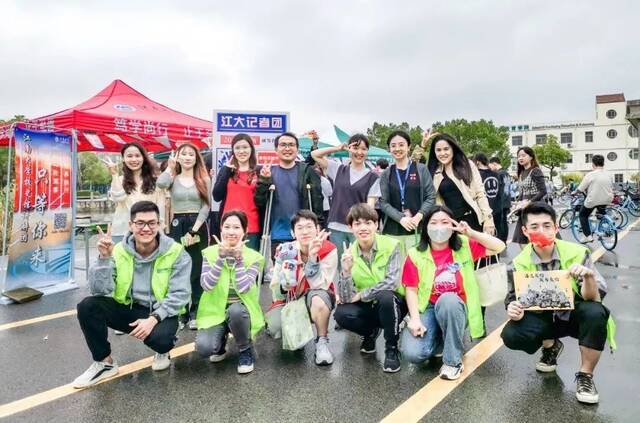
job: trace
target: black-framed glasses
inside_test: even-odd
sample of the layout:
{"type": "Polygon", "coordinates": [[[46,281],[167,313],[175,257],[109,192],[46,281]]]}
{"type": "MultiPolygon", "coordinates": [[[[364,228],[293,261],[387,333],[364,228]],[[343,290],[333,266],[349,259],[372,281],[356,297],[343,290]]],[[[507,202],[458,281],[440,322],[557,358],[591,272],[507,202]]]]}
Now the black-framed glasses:
{"type": "Polygon", "coordinates": [[[155,220],[153,221],[134,221],[133,223],[137,229],[142,229],[146,226],[147,226],[152,230],[156,228],[159,224],[159,222],[155,220]]]}

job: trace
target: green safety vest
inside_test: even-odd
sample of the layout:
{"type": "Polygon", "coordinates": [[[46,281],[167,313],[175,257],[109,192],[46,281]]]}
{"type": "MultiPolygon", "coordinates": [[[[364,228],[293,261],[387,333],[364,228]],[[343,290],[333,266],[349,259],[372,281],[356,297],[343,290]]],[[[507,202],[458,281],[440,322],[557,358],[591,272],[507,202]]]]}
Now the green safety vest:
{"type": "MultiPolygon", "coordinates": [[[[115,288],[113,294],[113,298],[119,303],[128,305],[132,302],[130,292],[133,280],[134,268],[134,257],[124,247],[123,243],[118,243],[113,250],[113,254],[116,270],[115,288]]],[[[170,278],[174,265],[183,250],[182,245],[174,242],[168,250],[157,257],[152,266],[151,288],[156,301],[160,302],[164,299],[168,291],[170,278]]]]}
{"type": "MultiPolygon", "coordinates": [[[[467,236],[459,235],[462,242],[462,247],[458,250],[453,250],[453,258],[454,262],[459,263],[463,286],[466,296],[466,302],[467,318],[470,334],[472,338],[480,338],[484,333],[484,328],[479,295],[479,289],[475,277],[475,270],[474,263],[467,236]]],[[[408,255],[418,270],[419,279],[418,292],[418,309],[421,314],[427,309],[431,295],[433,283],[435,278],[436,266],[431,251],[431,246],[424,251],[418,251],[416,247],[409,249],[408,255]]]]}
{"type": "MultiPolygon", "coordinates": [[[[590,254],[590,250],[581,245],[574,243],[556,239],[555,244],[560,259],[561,269],[568,270],[573,264],[582,264],[586,255],[590,254]]],[[[536,265],[533,263],[532,256],[533,249],[532,244],[528,244],[513,261],[514,266],[514,270],[532,272],[537,271],[536,265]]],[[[607,339],[612,351],[617,348],[615,340],[616,325],[610,314],[607,323],[607,339]]],[[[580,290],[574,278],[571,278],[573,290],[578,297],[582,298],[580,290]]]]}
{"type": "MultiPolygon", "coordinates": [[[[227,302],[230,284],[235,284],[235,270],[228,267],[225,260],[218,283],[209,291],[202,294],[197,311],[196,322],[198,329],[206,329],[224,323],[226,316],[227,302]]],[[[238,296],[249,312],[251,324],[251,335],[253,339],[265,325],[264,315],[259,303],[259,284],[252,284],[251,288],[243,294],[236,290],[238,296]]],[[[248,268],[258,262],[261,270],[264,265],[264,257],[257,252],[245,246],[242,251],[244,266],[248,268]]],[[[213,267],[219,255],[219,245],[208,247],[202,251],[202,255],[209,263],[213,267]]]]}
{"type": "MultiPolygon", "coordinates": [[[[357,292],[374,286],[383,280],[386,274],[387,266],[390,258],[395,248],[399,245],[399,241],[387,235],[375,234],[375,242],[377,250],[370,267],[360,256],[360,249],[358,243],[354,242],[351,248],[351,251],[354,258],[354,262],[351,273],[357,292]]],[[[399,284],[395,291],[403,296],[405,291],[403,286],[399,284]]]]}

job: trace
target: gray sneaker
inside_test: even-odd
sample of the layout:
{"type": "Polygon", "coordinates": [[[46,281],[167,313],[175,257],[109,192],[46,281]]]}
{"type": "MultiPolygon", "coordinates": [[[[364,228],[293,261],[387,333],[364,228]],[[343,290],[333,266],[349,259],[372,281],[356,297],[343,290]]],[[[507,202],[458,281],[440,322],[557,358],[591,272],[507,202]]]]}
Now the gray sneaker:
{"type": "Polygon", "coordinates": [[[115,361],[111,364],[103,362],[95,362],[81,375],[72,382],[72,386],[77,389],[84,388],[94,385],[103,380],[109,378],[118,374],[118,366],[115,361]]]}
{"type": "Polygon", "coordinates": [[[316,365],[331,365],[334,359],[330,350],[329,345],[329,341],[328,337],[319,337],[316,342],[315,361],[316,365]]]}
{"type": "Polygon", "coordinates": [[[464,370],[464,367],[462,363],[456,366],[451,366],[443,363],[439,373],[440,378],[447,380],[457,380],[461,375],[464,370]]]}

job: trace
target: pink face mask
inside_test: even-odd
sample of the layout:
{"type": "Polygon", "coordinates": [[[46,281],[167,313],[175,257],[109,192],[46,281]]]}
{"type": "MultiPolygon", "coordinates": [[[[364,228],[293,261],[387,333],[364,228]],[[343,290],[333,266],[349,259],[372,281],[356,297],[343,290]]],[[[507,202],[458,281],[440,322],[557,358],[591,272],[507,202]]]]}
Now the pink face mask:
{"type": "Polygon", "coordinates": [[[553,244],[555,240],[555,236],[548,236],[541,232],[529,232],[529,238],[530,242],[539,248],[543,248],[549,246],[553,244]]]}

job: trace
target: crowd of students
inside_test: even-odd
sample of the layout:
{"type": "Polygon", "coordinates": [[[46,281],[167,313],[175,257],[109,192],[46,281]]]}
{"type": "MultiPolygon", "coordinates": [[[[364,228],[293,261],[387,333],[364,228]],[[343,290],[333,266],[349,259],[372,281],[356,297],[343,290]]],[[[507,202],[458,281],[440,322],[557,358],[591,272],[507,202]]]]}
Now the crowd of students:
{"type": "MultiPolygon", "coordinates": [[[[332,365],[329,324],[332,311],[337,327],[361,336],[360,352],[374,354],[378,336],[384,336],[383,372],[399,372],[403,359],[416,364],[438,357],[442,360],[439,377],[455,381],[464,371],[463,359],[465,331],[474,339],[485,337],[484,310],[474,272],[480,262],[504,252],[508,235],[507,216],[512,208],[510,178],[498,159],[479,154],[470,159],[449,134],[427,134],[411,154],[412,141],[406,132],[394,131],[386,140],[394,162],[381,172],[367,168],[368,137],[354,134],[345,145],[313,150],[307,162],[298,161],[298,139],[294,133],[283,133],[274,140],[278,163],[259,167],[252,138],[242,133],[232,139],[232,156],[219,172],[212,189],[200,151],[188,144],[180,146],[157,177],[143,147],[132,143],[123,147],[123,176],[108,162],[113,178],[111,195],[117,207],[112,226],[98,237],[98,261],[90,268],[89,287],[92,295],[78,304],[78,319],[95,363],[72,383],[77,388],[90,386],[119,372],[117,364],[112,358],[107,328],[125,332],[141,340],[156,352],[152,368],[159,371],[170,367],[170,354],[181,319],[196,332],[196,353],[214,363],[226,359],[230,333],[238,350],[238,373],[251,373],[255,362],[253,343],[262,329],[276,339],[289,329],[290,318],[285,319],[285,307],[301,300],[306,306],[308,323],[315,328],[315,364],[332,365]],[[218,235],[205,229],[212,199],[221,203],[218,235]],[[260,305],[259,292],[263,279],[268,282],[273,301],[266,312],[260,305]],[[270,234],[272,250],[259,254],[261,234],[270,234]],[[341,150],[350,153],[347,165],[328,156],[341,150]],[[165,213],[165,190],[169,191],[170,214],[165,213]]],[[[589,403],[599,402],[592,375],[606,341],[615,349],[613,320],[602,302],[607,285],[590,260],[588,248],[558,239],[555,209],[541,201],[547,191],[533,151],[525,146],[518,151],[519,217],[513,240],[523,248],[510,264],[515,271],[569,270],[572,279],[575,308],[566,312],[528,311],[515,298],[512,285],[505,303],[509,321],[501,333],[506,347],[532,354],[542,349],[536,369],[542,372],[554,371],[563,346],[559,338],[569,336],[579,339],[581,364],[576,376],[578,401],[589,403]]]]}

